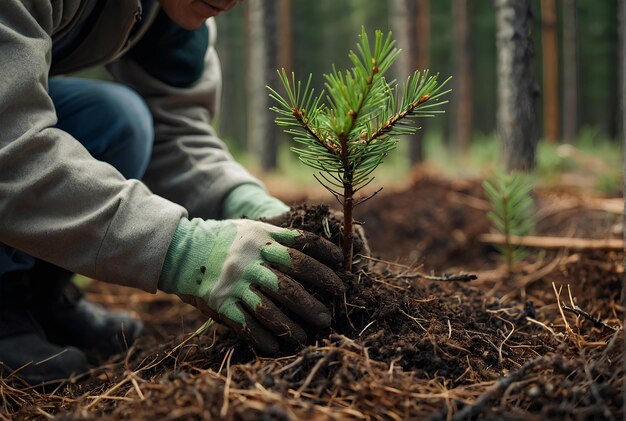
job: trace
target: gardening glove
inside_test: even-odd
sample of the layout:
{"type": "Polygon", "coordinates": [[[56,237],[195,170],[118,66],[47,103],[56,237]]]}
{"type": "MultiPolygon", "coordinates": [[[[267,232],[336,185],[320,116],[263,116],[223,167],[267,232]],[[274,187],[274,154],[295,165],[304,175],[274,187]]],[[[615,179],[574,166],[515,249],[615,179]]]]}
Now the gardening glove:
{"type": "MultiPolygon", "coordinates": [[[[371,252],[364,228],[361,224],[353,223],[353,265],[358,270],[367,270],[369,261],[367,258],[371,256],[371,252]]],[[[335,210],[329,210],[325,216],[328,220],[327,226],[330,230],[332,241],[340,243],[343,224],[343,212],[335,210]]],[[[291,227],[294,222],[294,217],[289,211],[270,218],[263,218],[262,221],[281,227],[291,227]]],[[[303,214],[294,216],[301,221],[301,220],[307,217],[303,214]]],[[[324,235],[328,235],[326,232],[324,235]]]]}
{"type": "Polygon", "coordinates": [[[271,218],[285,212],[289,211],[289,207],[278,199],[271,196],[261,187],[255,184],[244,184],[233,189],[224,201],[223,210],[223,217],[226,219],[235,219],[244,218],[248,219],[271,218]]]}
{"type": "Polygon", "coordinates": [[[249,220],[228,220],[220,221],[183,218],[179,224],[167,253],[158,285],[160,290],[178,295],[183,301],[193,305],[209,317],[230,327],[241,337],[261,352],[267,354],[275,353],[279,348],[279,338],[291,344],[299,344],[306,341],[305,330],[281,310],[279,305],[310,325],[320,328],[330,327],[331,318],[329,310],[307,290],[338,295],[344,292],[344,285],[331,267],[338,267],[342,261],[341,251],[331,243],[311,233],[280,228],[262,222],[249,220]]]}

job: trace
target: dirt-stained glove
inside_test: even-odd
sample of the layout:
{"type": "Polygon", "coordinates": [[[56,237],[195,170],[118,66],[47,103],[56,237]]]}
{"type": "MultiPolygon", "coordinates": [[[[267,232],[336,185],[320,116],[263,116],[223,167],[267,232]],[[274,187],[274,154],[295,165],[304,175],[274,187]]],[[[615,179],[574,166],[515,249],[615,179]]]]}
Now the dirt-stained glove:
{"type": "MultiPolygon", "coordinates": [[[[353,263],[355,268],[366,270],[369,262],[367,258],[371,256],[371,252],[364,228],[361,224],[353,223],[354,232],[353,239],[353,263]]],[[[290,228],[294,225],[298,228],[308,217],[322,217],[316,212],[312,213],[308,216],[305,209],[295,209],[293,214],[290,212],[285,212],[270,218],[262,218],[262,221],[281,227],[290,228]]],[[[331,238],[334,243],[339,243],[341,238],[340,232],[343,226],[343,212],[335,210],[327,209],[326,214],[327,222],[326,226],[330,229],[331,238]]],[[[318,233],[321,235],[327,235],[327,233],[318,233]]]]}
{"type": "Polygon", "coordinates": [[[253,184],[243,184],[232,190],[225,199],[223,207],[223,219],[234,219],[243,218],[250,219],[271,218],[288,211],[289,207],[278,199],[271,196],[260,186],[253,184]]]}
{"type": "Polygon", "coordinates": [[[342,260],[341,251],[330,242],[308,232],[280,228],[262,222],[247,220],[231,220],[219,221],[196,219],[182,219],[176,231],[168,251],[158,285],[161,290],[178,295],[182,300],[195,306],[208,316],[232,328],[237,334],[263,353],[270,354],[279,350],[279,338],[291,344],[299,344],[306,341],[305,331],[277,306],[280,305],[311,326],[321,328],[330,327],[331,317],[329,310],[307,290],[336,295],[343,294],[344,285],[331,267],[340,267],[342,260]]]}

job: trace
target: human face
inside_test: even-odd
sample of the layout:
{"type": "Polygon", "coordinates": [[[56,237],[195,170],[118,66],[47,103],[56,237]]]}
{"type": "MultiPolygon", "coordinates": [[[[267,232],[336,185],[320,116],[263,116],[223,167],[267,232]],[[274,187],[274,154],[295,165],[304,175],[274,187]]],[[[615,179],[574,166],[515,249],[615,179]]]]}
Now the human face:
{"type": "Polygon", "coordinates": [[[173,22],[187,29],[195,29],[199,27],[210,17],[218,15],[222,12],[230,10],[240,0],[159,0],[161,6],[173,22]]]}

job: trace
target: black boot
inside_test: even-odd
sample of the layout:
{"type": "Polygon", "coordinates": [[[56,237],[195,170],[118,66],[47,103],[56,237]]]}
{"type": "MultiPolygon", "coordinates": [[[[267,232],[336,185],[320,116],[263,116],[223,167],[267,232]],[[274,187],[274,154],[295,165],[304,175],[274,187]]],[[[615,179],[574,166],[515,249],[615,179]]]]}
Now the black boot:
{"type": "Polygon", "coordinates": [[[28,284],[19,274],[7,274],[0,277],[0,378],[17,380],[18,377],[32,385],[56,383],[69,378],[73,375],[87,372],[87,359],[84,353],[73,347],[62,347],[48,342],[43,332],[27,309],[28,299],[28,284]]]}
{"type": "Polygon", "coordinates": [[[91,361],[96,362],[127,350],[142,331],[143,323],[126,312],[115,312],[107,310],[86,300],[83,294],[71,281],[72,273],[51,264],[38,260],[33,270],[28,273],[33,293],[33,314],[50,341],[56,344],[64,346],[74,346],[84,351],[91,361]]]}

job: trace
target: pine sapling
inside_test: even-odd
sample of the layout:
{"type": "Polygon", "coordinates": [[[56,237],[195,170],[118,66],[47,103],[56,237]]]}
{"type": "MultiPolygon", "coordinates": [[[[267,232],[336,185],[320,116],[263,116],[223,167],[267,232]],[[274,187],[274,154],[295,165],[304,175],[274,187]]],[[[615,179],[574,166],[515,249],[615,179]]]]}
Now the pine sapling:
{"type": "Polygon", "coordinates": [[[504,236],[505,244],[501,246],[495,246],[505,259],[509,276],[513,271],[513,265],[524,258],[526,250],[511,243],[511,236],[521,236],[530,234],[534,228],[535,224],[533,213],[534,203],[530,193],[534,187],[520,174],[512,173],[510,174],[497,174],[493,182],[487,180],[483,182],[483,187],[492,208],[487,215],[498,232],[504,236]]]}
{"type": "Polygon", "coordinates": [[[293,72],[289,78],[284,69],[278,73],[286,96],[269,87],[270,95],[278,104],[271,109],[279,115],[275,121],[300,145],[292,148],[302,162],[320,172],[314,177],[342,204],[344,217],[342,236],[342,245],[345,266],[350,271],[352,263],[353,221],[353,208],[372,197],[376,193],[358,198],[354,196],[373,181],[372,173],[388,154],[396,147],[398,136],[416,133],[415,119],[419,117],[430,117],[443,112],[442,105],[447,103],[440,98],[448,92],[441,90],[448,80],[440,84],[437,75],[429,75],[428,71],[415,71],[401,87],[393,81],[387,81],[384,76],[399,54],[391,33],[385,37],[381,31],[376,30],[374,45],[370,45],[366,30],[362,29],[357,46],[358,53],[350,52],[349,57],[353,65],[349,70],[341,71],[333,67],[331,74],[324,74],[326,91],[316,95],[311,86],[312,74],[304,85],[295,79],[293,72]]]}

